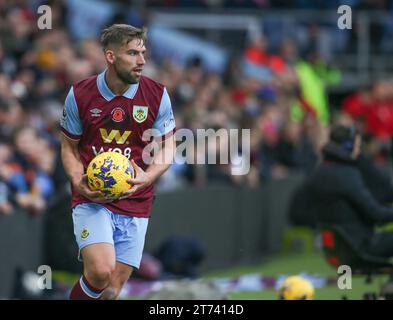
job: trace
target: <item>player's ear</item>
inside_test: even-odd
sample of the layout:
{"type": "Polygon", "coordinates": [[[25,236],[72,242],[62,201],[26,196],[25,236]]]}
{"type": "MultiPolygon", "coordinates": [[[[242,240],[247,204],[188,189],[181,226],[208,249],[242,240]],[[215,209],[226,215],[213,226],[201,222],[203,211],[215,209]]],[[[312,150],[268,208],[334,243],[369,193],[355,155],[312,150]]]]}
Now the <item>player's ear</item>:
{"type": "Polygon", "coordinates": [[[105,56],[107,61],[112,64],[114,63],[116,58],[115,57],[114,51],[110,49],[106,49],[108,50],[105,50],[105,56]]]}

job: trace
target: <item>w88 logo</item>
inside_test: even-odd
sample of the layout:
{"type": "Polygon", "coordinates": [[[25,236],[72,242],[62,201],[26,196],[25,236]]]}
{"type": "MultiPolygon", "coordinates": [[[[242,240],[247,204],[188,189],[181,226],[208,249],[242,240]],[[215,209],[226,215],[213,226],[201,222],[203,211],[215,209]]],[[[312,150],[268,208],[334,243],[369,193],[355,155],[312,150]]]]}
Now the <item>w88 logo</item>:
{"type": "Polygon", "coordinates": [[[105,150],[104,147],[102,147],[97,151],[96,147],[94,146],[92,146],[92,148],[94,156],[95,156],[103,152],[109,151],[110,152],[117,152],[124,155],[125,156],[129,159],[131,159],[131,148],[129,147],[124,148],[123,150],[119,148],[108,148],[108,150],[105,150]]]}

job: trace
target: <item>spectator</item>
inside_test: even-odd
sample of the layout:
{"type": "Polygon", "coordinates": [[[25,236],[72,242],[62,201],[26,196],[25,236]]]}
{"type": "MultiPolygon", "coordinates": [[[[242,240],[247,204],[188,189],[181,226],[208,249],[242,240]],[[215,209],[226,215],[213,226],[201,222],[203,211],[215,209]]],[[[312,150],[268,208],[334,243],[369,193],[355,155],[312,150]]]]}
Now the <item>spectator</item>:
{"type": "Polygon", "coordinates": [[[393,232],[375,233],[374,227],[393,221],[393,208],[382,206],[372,194],[366,184],[359,169],[356,165],[360,152],[361,144],[361,137],[354,128],[337,126],[332,129],[329,142],[323,147],[323,162],[318,166],[313,174],[306,181],[308,197],[312,200],[317,223],[337,224],[341,226],[352,240],[354,246],[370,254],[385,257],[393,257],[393,232]]]}
{"type": "Polygon", "coordinates": [[[11,163],[11,159],[12,151],[10,145],[5,141],[0,141],[0,214],[4,214],[7,215],[11,214],[13,210],[13,206],[11,202],[12,195],[18,192],[18,187],[20,183],[21,178],[23,184],[23,176],[20,170],[18,173],[17,167],[11,163]]]}
{"type": "Polygon", "coordinates": [[[41,213],[46,208],[45,198],[48,198],[53,191],[49,177],[45,173],[44,168],[49,169],[48,161],[47,157],[50,155],[37,134],[36,130],[30,127],[25,127],[17,130],[14,135],[15,153],[15,157],[16,161],[22,169],[25,178],[27,183],[27,190],[25,190],[24,197],[20,201],[23,207],[29,209],[31,214],[33,215],[41,213]]]}
{"type": "MultiPolygon", "coordinates": [[[[293,108],[297,109],[297,113],[300,113],[301,118],[304,110],[315,114],[320,123],[325,125],[329,123],[330,113],[326,86],[339,83],[340,79],[340,73],[338,69],[331,68],[322,58],[319,53],[315,48],[311,47],[306,52],[303,59],[296,63],[295,69],[299,80],[299,87],[300,91],[298,104],[294,105],[293,108]]],[[[296,113],[292,111],[294,115],[296,113]]]]}
{"type": "Polygon", "coordinates": [[[281,131],[281,135],[276,148],[274,157],[275,157],[276,166],[281,167],[281,170],[288,173],[289,171],[307,173],[313,169],[317,161],[317,156],[307,136],[303,134],[301,123],[295,122],[288,120],[281,131]]]}
{"type": "MultiPolygon", "coordinates": [[[[317,23],[303,29],[306,34],[292,39],[290,33],[277,32],[275,39],[282,43],[272,43],[272,35],[265,27],[263,35],[257,31],[253,32],[244,45],[230,53],[232,59],[228,65],[226,74],[208,74],[200,57],[196,56],[190,59],[185,67],[174,61],[156,59],[147,64],[144,73],[165,84],[170,94],[177,122],[192,130],[212,128],[241,129],[251,129],[251,146],[250,173],[245,176],[232,176],[228,165],[212,165],[208,167],[197,165],[174,166],[172,171],[162,179],[162,191],[182,187],[188,183],[202,186],[213,181],[257,187],[265,180],[283,177],[306,170],[315,162],[314,155],[325,138],[325,132],[330,119],[330,107],[326,89],[328,84],[335,83],[339,80],[339,72],[326,64],[319,53],[323,54],[325,27],[317,23]],[[309,48],[307,58],[299,61],[298,56],[299,46],[309,48]]],[[[51,1],[53,29],[49,31],[36,29],[36,9],[39,1],[0,1],[0,138],[9,141],[10,158],[22,168],[22,174],[28,186],[28,194],[34,190],[45,204],[54,191],[53,180],[60,191],[65,178],[58,161],[57,134],[58,120],[67,89],[71,83],[99,72],[104,68],[104,62],[97,42],[84,34],[91,28],[78,29],[79,38],[73,38],[66,20],[72,16],[73,5],[66,1],[51,1]],[[16,147],[10,139],[19,126],[35,130],[30,142],[36,146],[35,151],[27,145],[22,148],[16,147]],[[46,155],[37,160],[37,153],[46,155]]],[[[378,150],[368,157],[369,161],[386,162],[386,147],[393,132],[391,112],[393,86],[388,80],[377,81],[369,90],[362,90],[345,100],[343,110],[357,121],[358,128],[369,135],[370,147],[378,146],[378,150]]],[[[212,7],[285,7],[324,8],[333,6],[321,1],[298,1],[288,6],[288,1],[259,1],[255,0],[217,1],[198,1],[192,3],[212,7]]],[[[124,5],[112,9],[117,13],[104,12],[118,21],[131,18],[123,13],[124,5]]],[[[187,1],[147,1],[158,6],[185,6],[187,1]]],[[[371,1],[355,0],[352,8],[371,6],[371,1]]]]}

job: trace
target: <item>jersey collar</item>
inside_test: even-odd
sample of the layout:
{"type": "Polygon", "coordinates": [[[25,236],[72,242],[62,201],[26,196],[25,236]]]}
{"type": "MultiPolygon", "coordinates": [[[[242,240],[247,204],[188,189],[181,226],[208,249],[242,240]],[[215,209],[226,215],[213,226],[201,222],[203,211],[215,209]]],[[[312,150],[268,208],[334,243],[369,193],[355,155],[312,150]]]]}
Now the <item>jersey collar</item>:
{"type": "MultiPolygon", "coordinates": [[[[110,89],[107,85],[106,81],[105,80],[105,76],[106,68],[104,71],[97,76],[97,86],[100,93],[107,101],[109,101],[116,97],[116,96],[110,89]]],[[[133,99],[135,95],[138,88],[139,83],[135,84],[131,84],[128,89],[124,92],[123,97],[125,97],[129,99],[133,99]]]]}

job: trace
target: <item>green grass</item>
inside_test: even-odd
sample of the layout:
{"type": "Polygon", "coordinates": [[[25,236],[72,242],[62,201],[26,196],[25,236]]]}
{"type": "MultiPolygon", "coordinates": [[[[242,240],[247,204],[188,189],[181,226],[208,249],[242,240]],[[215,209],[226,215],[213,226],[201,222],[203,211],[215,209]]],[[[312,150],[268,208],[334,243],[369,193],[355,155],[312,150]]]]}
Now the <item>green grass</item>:
{"type": "MultiPolygon", "coordinates": [[[[305,273],[309,274],[329,277],[335,279],[338,275],[336,271],[330,266],[326,262],[321,253],[314,253],[310,254],[303,254],[281,255],[273,257],[270,261],[259,266],[246,266],[233,268],[218,272],[207,273],[204,278],[229,277],[236,277],[247,274],[256,273],[266,276],[293,275],[301,273],[305,273]]],[[[345,295],[348,299],[355,300],[360,300],[365,292],[378,292],[381,285],[386,282],[388,276],[374,276],[371,284],[365,284],[365,277],[353,276],[352,281],[352,289],[344,290],[340,290],[336,284],[331,285],[316,289],[314,299],[317,300],[335,300],[340,299],[345,295]]],[[[228,296],[232,299],[266,299],[268,300],[277,299],[277,292],[273,289],[269,289],[257,292],[242,292],[232,293],[228,296]]]]}
{"type": "Polygon", "coordinates": [[[70,273],[70,272],[61,271],[55,270],[57,271],[53,271],[52,276],[53,274],[53,280],[57,281],[58,282],[70,286],[68,287],[72,287],[75,283],[75,282],[79,280],[80,276],[79,274],[70,273]]]}
{"type": "MultiPolygon", "coordinates": [[[[219,278],[234,278],[248,274],[259,274],[266,276],[295,275],[301,273],[306,273],[311,275],[328,277],[335,280],[338,274],[326,261],[320,252],[304,254],[294,254],[278,255],[273,257],[265,263],[255,266],[243,266],[215,272],[211,272],[204,275],[204,279],[219,278]]],[[[335,284],[316,289],[314,299],[317,300],[335,300],[340,299],[345,295],[348,299],[355,300],[360,300],[365,292],[378,292],[381,285],[387,281],[387,276],[374,276],[371,284],[365,284],[365,277],[354,276],[352,280],[352,289],[348,290],[340,290],[335,284]]],[[[277,299],[277,292],[273,289],[267,289],[259,292],[238,292],[229,294],[229,299],[245,299],[250,300],[254,299],[271,300],[277,299]]],[[[72,286],[79,277],[79,275],[60,271],[54,271],[53,276],[54,280],[72,286]]]]}

